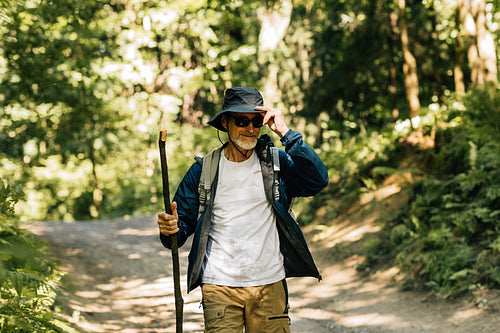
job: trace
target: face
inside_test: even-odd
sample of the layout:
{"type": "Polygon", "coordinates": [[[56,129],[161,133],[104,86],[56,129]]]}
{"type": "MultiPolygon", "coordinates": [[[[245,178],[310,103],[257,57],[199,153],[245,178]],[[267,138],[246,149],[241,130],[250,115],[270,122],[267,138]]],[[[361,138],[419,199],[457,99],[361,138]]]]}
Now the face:
{"type": "Polygon", "coordinates": [[[222,118],[222,124],[228,131],[229,136],[232,142],[241,148],[248,150],[254,149],[257,143],[260,131],[260,127],[255,127],[251,121],[246,127],[240,127],[236,125],[236,119],[233,117],[246,117],[250,119],[262,117],[260,114],[254,113],[232,113],[228,116],[222,118]]]}

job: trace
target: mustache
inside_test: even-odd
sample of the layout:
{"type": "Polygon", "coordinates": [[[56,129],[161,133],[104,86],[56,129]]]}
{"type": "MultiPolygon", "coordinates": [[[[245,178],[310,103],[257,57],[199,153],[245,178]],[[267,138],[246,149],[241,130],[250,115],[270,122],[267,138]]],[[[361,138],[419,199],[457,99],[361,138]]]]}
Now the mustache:
{"type": "Polygon", "coordinates": [[[257,137],[257,135],[253,134],[255,133],[245,132],[241,132],[240,135],[255,137],[257,137]]]}

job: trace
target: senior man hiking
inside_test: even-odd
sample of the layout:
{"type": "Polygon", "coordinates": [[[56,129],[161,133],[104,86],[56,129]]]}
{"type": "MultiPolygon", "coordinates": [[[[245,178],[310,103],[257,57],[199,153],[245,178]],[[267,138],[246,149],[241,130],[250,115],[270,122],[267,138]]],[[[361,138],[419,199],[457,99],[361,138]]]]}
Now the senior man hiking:
{"type": "Polygon", "coordinates": [[[263,98],[255,88],[236,87],[226,90],[223,109],[209,121],[210,125],[221,131],[228,133],[228,141],[220,148],[193,164],[181,182],[172,202],[172,214],[163,213],[157,214],[161,241],[165,247],[170,248],[169,236],[175,233],[180,247],[190,235],[195,234],[189,256],[188,277],[188,292],[201,285],[205,327],[205,332],[244,332],[289,332],[288,295],[285,278],[308,276],[322,279],[319,273],[300,229],[289,211],[292,199],[301,196],[314,196],[328,184],[328,176],[326,168],[317,155],[302,139],[302,134],[289,129],[280,110],[263,106],[263,98]],[[279,150],[273,147],[268,135],[259,136],[261,127],[266,125],[280,137],[285,149],[279,150]]]}

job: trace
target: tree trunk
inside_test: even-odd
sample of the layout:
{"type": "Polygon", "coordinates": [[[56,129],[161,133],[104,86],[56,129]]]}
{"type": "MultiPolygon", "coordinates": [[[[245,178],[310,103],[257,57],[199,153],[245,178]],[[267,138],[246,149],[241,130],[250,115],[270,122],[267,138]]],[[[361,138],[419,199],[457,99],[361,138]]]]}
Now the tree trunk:
{"type": "MultiPolygon", "coordinates": [[[[457,94],[461,94],[465,93],[464,73],[462,69],[463,63],[463,57],[464,43],[461,34],[458,32],[455,41],[455,58],[454,75],[455,91],[457,94]]],[[[459,32],[460,22],[460,10],[458,5],[455,16],[455,27],[459,32]]]]}
{"type": "Polygon", "coordinates": [[[389,51],[390,67],[390,74],[391,80],[390,91],[392,98],[392,116],[395,121],[399,119],[398,99],[397,94],[397,68],[395,59],[394,50],[396,49],[395,44],[398,33],[397,29],[398,15],[394,12],[390,14],[390,22],[392,34],[388,38],[389,51]]]}
{"type": "Polygon", "coordinates": [[[431,54],[434,77],[435,91],[436,91],[438,103],[441,105],[444,103],[445,99],[443,90],[442,69],[443,67],[441,59],[440,50],[440,42],[438,36],[437,26],[438,24],[436,11],[434,7],[434,3],[432,1],[429,8],[429,17],[431,21],[432,31],[430,35],[431,41],[432,49],[430,53],[431,54]]]}
{"type": "Polygon", "coordinates": [[[292,2],[288,0],[283,0],[275,3],[272,7],[261,7],[258,11],[258,15],[261,22],[261,29],[259,37],[259,64],[267,66],[268,77],[266,78],[263,92],[267,100],[266,104],[271,105],[276,104],[281,102],[281,96],[278,84],[278,75],[280,64],[273,60],[273,54],[284,37],[289,25],[291,18],[293,6],[292,2]]]}
{"type": "Polygon", "coordinates": [[[419,88],[416,59],[415,58],[409,49],[409,42],[407,22],[405,13],[406,7],[405,0],[398,0],[399,10],[399,23],[404,61],[403,70],[405,79],[404,79],[406,91],[406,95],[410,111],[409,117],[412,118],[416,117],[420,108],[419,93],[419,88]]]}
{"type": "Polygon", "coordinates": [[[487,82],[493,82],[495,88],[498,82],[496,58],[496,51],[493,37],[488,28],[487,23],[484,0],[459,0],[458,5],[460,16],[462,22],[467,44],[467,52],[469,65],[471,69],[471,81],[473,86],[483,85],[487,82]]]}
{"type": "Polygon", "coordinates": [[[95,154],[94,141],[95,140],[91,140],[89,144],[89,158],[91,162],[92,166],[92,176],[94,188],[93,189],[93,203],[90,208],[90,215],[94,218],[99,218],[102,208],[102,199],[103,201],[102,189],[97,173],[97,163],[95,154]]]}
{"type": "Polygon", "coordinates": [[[178,120],[181,125],[187,123],[188,123],[195,127],[199,127],[203,125],[201,119],[204,114],[200,111],[194,111],[195,99],[195,92],[191,93],[185,93],[183,97],[183,102],[182,107],[178,116],[178,120]]]}
{"type": "Polygon", "coordinates": [[[473,13],[476,24],[478,35],[477,41],[478,43],[478,50],[482,65],[481,68],[484,72],[484,78],[485,82],[493,82],[496,88],[498,81],[498,74],[495,44],[493,36],[489,30],[486,17],[485,4],[485,0],[473,0],[472,3],[474,7],[473,13]]]}

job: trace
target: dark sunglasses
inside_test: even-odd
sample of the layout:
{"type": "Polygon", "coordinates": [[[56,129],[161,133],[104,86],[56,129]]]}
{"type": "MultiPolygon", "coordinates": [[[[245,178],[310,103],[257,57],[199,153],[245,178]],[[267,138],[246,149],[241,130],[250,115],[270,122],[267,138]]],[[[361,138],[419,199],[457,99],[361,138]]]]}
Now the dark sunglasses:
{"type": "Polygon", "coordinates": [[[263,121],[264,117],[263,116],[259,114],[252,118],[251,119],[245,116],[233,116],[232,114],[228,114],[229,116],[235,120],[235,125],[239,127],[247,127],[251,122],[254,128],[259,128],[263,126],[263,121]]]}

